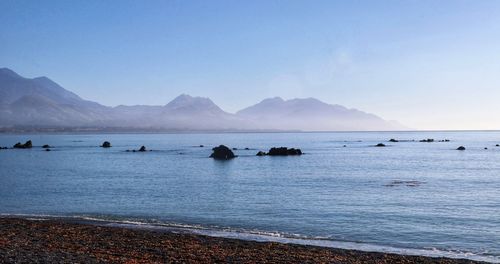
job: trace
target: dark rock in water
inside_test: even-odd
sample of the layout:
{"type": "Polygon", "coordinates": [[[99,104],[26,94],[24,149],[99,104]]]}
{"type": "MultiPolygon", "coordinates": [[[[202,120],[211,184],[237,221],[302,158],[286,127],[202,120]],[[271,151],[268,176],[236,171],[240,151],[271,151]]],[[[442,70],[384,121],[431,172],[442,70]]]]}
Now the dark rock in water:
{"type": "Polygon", "coordinates": [[[0,147],[0,150],[5,149],[9,149],[6,147],[0,147]]]}
{"type": "Polygon", "coordinates": [[[426,183],[427,182],[423,182],[414,180],[403,181],[405,180],[394,180],[389,183],[383,186],[390,187],[394,187],[407,185],[405,186],[409,187],[418,187],[421,185],[426,183]]]}
{"type": "Polygon", "coordinates": [[[110,142],[106,141],[102,143],[104,144],[101,145],[101,147],[106,148],[110,148],[111,146],[110,142]]]}
{"type": "Polygon", "coordinates": [[[500,147],[500,144],[496,144],[496,147],[500,147]]]}
{"type": "MultiPolygon", "coordinates": [[[[145,152],[147,151],[145,146],[141,146],[139,150],[134,150],[136,149],[132,150],[126,150],[126,152],[145,152]]],[[[151,151],[150,149],[149,151],[151,151]]]]}
{"type": "Polygon", "coordinates": [[[394,139],[390,139],[389,142],[400,142],[398,140],[394,139]]]}
{"type": "Polygon", "coordinates": [[[302,155],[302,151],[299,149],[283,147],[279,147],[279,148],[274,147],[272,148],[271,148],[267,154],[267,155],[272,156],[280,156],[297,155],[302,155]]]}
{"type": "Polygon", "coordinates": [[[199,147],[203,148],[205,146],[203,145],[199,145],[199,147]]]}
{"type": "Polygon", "coordinates": [[[217,147],[212,148],[213,152],[210,156],[210,158],[213,158],[219,160],[228,160],[236,157],[232,151],[232,150],[225,146],[223,145],[221,145],[217,147]]]}
{"type": "Polygon", "coordinates": [[[378,143],[378,144],[374,146],[378,147],[386,147],[386,145],[382,143],[378,143]]]}
{"type": "Polygon", "coordinates": [[[343,145],[343,147],[348,147],[345,145],[343,145]]]}
{"type": "Polygon", "coordinates": [[[247,148],[246,146],[245,150],[249,150],[248,146],[247,148]]]}
{"type": "Polygon", "coordinates": [[[267,154],[265,152],[261,151],[260,151],[255,155],[258,156],[264,156],[267,154]]]}
{"type": "Polygon", "coordinates": [[[41,148],[48,149],[51,147],[47,144],[46,144],[42,146],[43,147],[41,148]]]}
{"type": "Polygon", "coordinates": [[[52,151],[48,148],[46,148],[45,151],[52,151]]]}
{"type": "Polygon", "coordinates": [[[239,150],[236,148],[232,148],[232,150],[239,150]]]}
{"type": "Polygon", "coordinates": [[[420,140],[420,142],[426,142],[431,143],[429,142],[434,142],[434,139],[422,139],[424,140],[420,140]]]}
{"type": "Polygon", "coordinates": [[[27,141],[23,144],[22,144],[19,142],[14,145],[13,148],[23,149],[32,148],[32,142],[33,141],[29,140],[27,141]]]}
{"type": "Polygon", "coordinates": [[[462,151],[467,149],[463,146],[461,146],[457,148],[457,150],[461,150],[462,151]]]}
{"type": "Polygon", "coordinates": [[[483,149],[488,150],[488,148],[486,147],[483,149]]]}

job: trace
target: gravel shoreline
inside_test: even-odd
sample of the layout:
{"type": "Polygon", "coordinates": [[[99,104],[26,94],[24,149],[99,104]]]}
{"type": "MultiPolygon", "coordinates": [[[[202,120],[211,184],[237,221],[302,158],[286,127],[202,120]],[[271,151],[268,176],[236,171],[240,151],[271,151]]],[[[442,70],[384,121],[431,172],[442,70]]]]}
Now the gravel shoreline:
{"type": "Polygon", "coordinates": [[[33,220],[18,218],[0,218],[0,263],[349,263],[482,263],[477,261],[443,258],[435,258],[419,256],[413,256],[328,248],[269,242],[257,242],[189,234],[183,234],[118,227],[99,226],[63,220],[33,220]]]}

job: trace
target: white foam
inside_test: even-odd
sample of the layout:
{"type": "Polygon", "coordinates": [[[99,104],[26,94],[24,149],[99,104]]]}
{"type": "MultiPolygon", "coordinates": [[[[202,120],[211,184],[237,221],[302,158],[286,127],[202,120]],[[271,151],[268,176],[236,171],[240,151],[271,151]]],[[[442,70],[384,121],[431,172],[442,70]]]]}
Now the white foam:
{"type": "Polygon", "coordinates": [[[465,259],[495,263],[500,263],[500,256],[488,255],[488,252],[474,253],[473,252],[442,250],[435,248],[422,249],[410,248],[402,248],[364,243],[344,241],[337,241],[322,237],[307,237],[297,234],[292,234],[254,230],[223,228],[205,227],[198,225],[193,225],[174,223],[154,223],[150,222],[125,219],[121,220],[86,216],[64,216],[40,214],[9,214],[1,213],[0,216],[9,217],[20,217],[25,219],[38,221],[60,219],[71,219],[84,221],[100,225],[104,224],[112,226],[145,229],[162,230],[174,232],[190,233],[215,237],[240,239],[245,240],[263,242],[274,242],[316,246],[333,248],[371,252],[380,252],[407,255],[434,257],[443,257],[459,259],[465,259]]]}

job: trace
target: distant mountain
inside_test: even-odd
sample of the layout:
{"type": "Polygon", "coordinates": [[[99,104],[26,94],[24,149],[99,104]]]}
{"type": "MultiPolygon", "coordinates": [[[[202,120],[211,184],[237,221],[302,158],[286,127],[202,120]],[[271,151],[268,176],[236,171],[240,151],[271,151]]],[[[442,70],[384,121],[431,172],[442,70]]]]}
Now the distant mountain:
{"type": "Polygon", "coordinates": [[[22,77],[11,70],[3,67],[0,71],[0,126],[74,126],[97,126],[105,124],[109,117],[109,108],[93,102],[84,100],[75,94],[66,90],[56,83],[45,77],[40,77],[31,79],[22,77]]]}
{"type": "Polygon", "coordinates": [[[389,122],[375,115],[367,113],[354,109],[349,109],[340,105],[334,105],[328,104],[313,98],[285,100],[279,97],[266,99],[255,105],[249,107],[237,112],[238,116],[258,123],[258,128],[276,129],[285,127],[290,130],[317,131],[339,131],[378,130],[399,130],[406,128],[393,122],[389,122]]]}
{"type": "Polygon", "coordinates": [[[242,110],[235,114],[225,112],[208,98],[194,97],[184,94],[179,96],[164,106],[150,106],[144,105],[108,107],[91,101],[84,100],[77,95],[65,89],[47,77],[25,78],[6,68],[1,68],[0,73],[0,128],[24,127],[45,128],[88,128],[107,129],[111,128],[115,131],[139,130],[164,131],[195,131],[199,130],[222,131],[288,130],[322,131],[331,130],[393,130],[402,129],[400,125],[386,121],[374,115],[336,105],[327,104],[313,98],[303,99],[296,99],[285,101],[278,97],[265,100],[255,105],[242,110]]]}

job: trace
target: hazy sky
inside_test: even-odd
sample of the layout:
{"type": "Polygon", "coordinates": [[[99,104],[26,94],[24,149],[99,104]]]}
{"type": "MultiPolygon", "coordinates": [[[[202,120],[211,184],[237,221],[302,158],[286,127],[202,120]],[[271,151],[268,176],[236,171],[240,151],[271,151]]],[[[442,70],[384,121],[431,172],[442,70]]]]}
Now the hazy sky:
{"type": "Polygon", "coordinates": [[[397,120],[410,127],[421,129],[500,129],[500,1],[421,1],[316,1],[205,1],[138,1],[66,1],[46,1],[0,0],[0,67],[8,67],[27,77],[47,76],[84,98],[112,106],[120,104],[150,104],[163,105],[181,93],[209,97],[226,111],[233,112],[268,97],[279,96],[284,98],[315,97],[329,103],[336,103],[374,113],[390,120],[397,120]]]}

